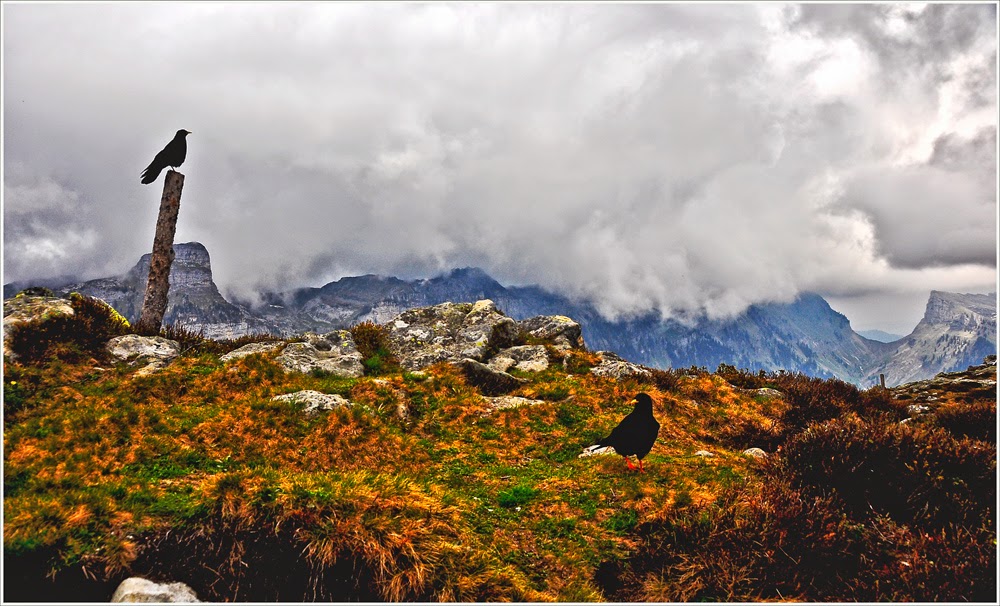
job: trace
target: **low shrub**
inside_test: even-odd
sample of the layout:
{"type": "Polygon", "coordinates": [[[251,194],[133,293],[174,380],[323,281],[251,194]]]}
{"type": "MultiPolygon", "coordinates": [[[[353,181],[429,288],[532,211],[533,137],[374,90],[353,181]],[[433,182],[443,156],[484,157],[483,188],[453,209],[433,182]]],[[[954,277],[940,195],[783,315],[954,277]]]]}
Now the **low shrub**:
{"type": "Polygon", "coordinates": [[[965,437],[996,444],[997,430],[996,399],[990,400],[981,400],[970,403],[960,403],[942,406],[936,410],[932,418],[933,422],[958,438],[965,437]]]}
{"type": "Polygon", "coordinates": [[[351,334],[357,348],[362,357],[366,375],[378,375],[400,371],[399,360],[392,351],[388,330],[383,326],[371,321],[366,321],[356,325],[350,329],[351,334]]]}
{"type": "Polygon", "coordinates": [[[786,472],[792,483],[816,495],[830,494],[839,499],[845,511],[855,519],[864,520],[875,514],[885,514],[900,523],[916,523],[937,529],[950,524],[962,524],[977,527],[992,519],[995,500],[996,465],[994,448],[982,442],[957,438],[942,429],[863,420],[853,414],[843,418],[812,426],[785,444],[786,472]]]}

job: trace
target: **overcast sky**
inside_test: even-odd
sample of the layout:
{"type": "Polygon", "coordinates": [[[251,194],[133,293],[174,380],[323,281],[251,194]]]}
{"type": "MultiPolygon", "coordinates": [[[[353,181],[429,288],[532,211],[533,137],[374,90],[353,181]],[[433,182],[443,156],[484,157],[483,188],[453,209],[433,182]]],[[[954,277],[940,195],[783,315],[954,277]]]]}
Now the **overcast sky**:
{"type": "Polygon", "coordinates": [[[151,246],[163,179],[141,186],[138,174],[180,127],[191,131],[176,242],[201,241],[211,253],[216,282],[226,294],[319,285],[349,275],[374,273],[423,278],[460,266],[480,266],[504,284],[537,284],[570,296],[594,300],[606,315],[683,310],[725,317],[755,302],[791,300],[801,290],[821,293],[859,329],[879,328],[906,334],[920,318],[929,291],[992,292],[997,281],[997,22],[995,5],[569,4],[196,3],[3,4],[4,282],[69,274],[90,278],[122,274],[151,246]]]}

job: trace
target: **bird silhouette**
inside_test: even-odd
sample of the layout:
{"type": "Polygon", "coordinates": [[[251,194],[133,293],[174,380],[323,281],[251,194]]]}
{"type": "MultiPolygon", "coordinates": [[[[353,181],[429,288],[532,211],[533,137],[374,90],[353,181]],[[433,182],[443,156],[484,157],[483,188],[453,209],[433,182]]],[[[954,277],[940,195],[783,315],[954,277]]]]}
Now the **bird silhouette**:
{"type": "Polygon", "coordinates": [[[183,129],[177,131],[173,139],[156,155],[151,163],[141,172],[141,183],[145,184],[149,184],[156,180],[161,171],[167,167],[175,168],[180,166],[185,160],[187,147],[186,144],[186,136],[191,133],[183,129]]]}
{"type": "Polygon", "coordinates": [[[640,393],[629,403],[634,403],[634,408],[611,432],[608,436],[602,439],[595,444],[584,449],[584,455],[593,454],[599,449],[611,447],[619,454],[623,456],[629,469],[636,469],[629,459],[629,455],[636,455],[639,463],[639,470],[644,471],[642,460],[650,451],[658,435],[660,425],[653,416],[653,403],[651,397],[645,393],[640,393]]]}

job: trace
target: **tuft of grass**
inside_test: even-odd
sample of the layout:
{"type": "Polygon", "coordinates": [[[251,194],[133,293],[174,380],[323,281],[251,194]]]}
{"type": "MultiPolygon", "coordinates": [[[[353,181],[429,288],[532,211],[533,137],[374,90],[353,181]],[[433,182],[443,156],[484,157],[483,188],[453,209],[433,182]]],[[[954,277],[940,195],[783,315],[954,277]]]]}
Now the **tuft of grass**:
{"type": "Polygon", "coordinates": [[[539,490],[533,487],[525,485],[518,485],[509,489],[501,491],[497,496],[497,502],[502,507],[510,509],[526,505],[538,496],[539,490]]]}

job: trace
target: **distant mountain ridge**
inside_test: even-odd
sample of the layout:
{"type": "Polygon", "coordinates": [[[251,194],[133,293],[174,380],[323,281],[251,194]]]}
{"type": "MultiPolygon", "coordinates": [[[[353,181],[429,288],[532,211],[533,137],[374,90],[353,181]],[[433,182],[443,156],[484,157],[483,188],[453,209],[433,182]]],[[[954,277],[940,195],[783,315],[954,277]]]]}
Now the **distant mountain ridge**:
{"type": "MultiPolygon", "coordinates": [[[[722,363],[753,370],[784,370],[822,377],[835,377],[864,386],[873,385],[883,372],[890,386],[977,364],[989,353],[996,353],[996,295],[968,295],[932,291],[924,319],[906,339],[888,343],[868,339],[852,330],[848,318],[833,310],[820,295],[804,292],[790,303],[753,304],[742,315],[726,320],[699,320],[693,327],[653,314],[615,321],[605,319],[591,303],[575,301],[535,286],[505,287],[478,268],[461,268],[431,279],[410,280],[372,275],[346,277],[317,288],[301,288],[290,291],[262,293],[259,303],[224,299],[213,281],[208,250],[197,242],[177,244],[170,279],[170,301],[163,321],[202,331],[210,338],[230,338],[259,331],[287,336],[307,331],[322,332],[348,327],[366,320],[382,323],[411,308],[429,306],[448,301],[457,302],[491,299],[508,315],[518,320],[537,315],[567,315],[581,324],[588,348],[613,351],[631,361],[660,368],[698,366],[714,369],[722,363]]],[[[132,321],[139,318],[150,256],[145,254],[127,274],[53,288],[65,292],[73,290],[103,299],[132,321]]],[[[4,285],[5,297],[15,294],[14,285],[4,285]]]]}
{"type": "Polygon", "coordinates": [[[890,343],[904,338],[904,335],[895,334],[876,329],[856,331],[862,336],[868,339],[885,343],[890,343]]]}

